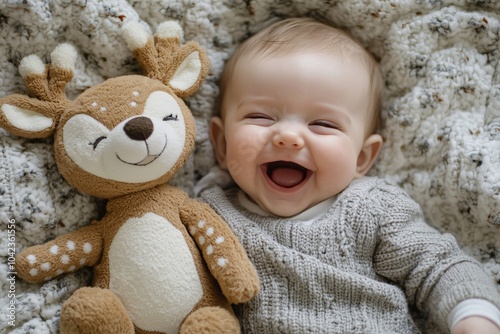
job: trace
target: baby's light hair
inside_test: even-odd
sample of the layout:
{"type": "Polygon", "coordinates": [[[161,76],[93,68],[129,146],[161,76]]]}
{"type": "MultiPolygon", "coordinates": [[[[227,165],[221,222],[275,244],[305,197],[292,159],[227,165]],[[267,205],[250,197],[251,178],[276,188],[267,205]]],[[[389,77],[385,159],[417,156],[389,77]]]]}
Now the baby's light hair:
{"type": "Polygon", "coordinates": [[[223,100],[227,85],[237,63],[243,59],[264,58],[278,52],[290,52],[314,50],[320,51],[336,49],[341,50],[343,56],[352,57],[358,57],[367,68],[370,75],[371,105],[368,135],[376,132],[379,125],[379,116],[381,107],[383,84],[383,78],[378,63],[372,55],[355,39],[346,32],[329,25],[322,23],[311,18],[289,18],[272,24],[252,36],[240,45],[227,62],[221,77],[220,88],[220,103],[223,100]]]}

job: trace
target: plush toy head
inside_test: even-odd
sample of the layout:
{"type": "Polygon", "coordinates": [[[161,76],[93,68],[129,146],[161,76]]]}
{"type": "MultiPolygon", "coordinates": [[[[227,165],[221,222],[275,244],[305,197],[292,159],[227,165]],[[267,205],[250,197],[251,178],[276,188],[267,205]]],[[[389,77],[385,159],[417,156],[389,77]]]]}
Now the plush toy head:
{"type": "Polygon", "coordinates": [[[52,64],[47,66],[35,55],[23,59],[20,65],[20,71],[33,98],[20,95],[12,95],[1,99],[0,125],[12,133],[23,137],[40,138],[55,135],[54,148],[59,171],[67,181],[81,191],[102,198],[110,198],[145,189],[167,182],[186,160],[194,146],[195,138],[195,125],[191,113],[181,98],[191,95],[198,89],[206,76],[209,66],[207,58],[203,50],[194,42],[180,46],[182,31],[176,22],[165,22],[159,26],[153,40],[137,22],[124,26],[124,39],[145,71],[145,76],[131,75],[110,79],[87,90],[73,101],[69,101],[64,94],[65,85],[73,78],[73,69],[77,55],[75,50],[70,44],[63,44],[56,48],[51,55],[52,64]]]}

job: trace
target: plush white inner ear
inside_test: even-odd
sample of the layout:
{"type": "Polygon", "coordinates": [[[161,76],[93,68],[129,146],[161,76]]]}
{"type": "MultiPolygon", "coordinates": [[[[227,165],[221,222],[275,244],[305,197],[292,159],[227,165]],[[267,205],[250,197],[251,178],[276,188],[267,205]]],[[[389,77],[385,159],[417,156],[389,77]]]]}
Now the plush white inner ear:
{"type": "Polygon", "coordinates": [[[179,66],[169,83],[171,87],[182,91],[186,90],[190,88],[197,82],[200,75],[202,66],[199,55],[198,51],[192,53],[187,57],[183,61],[179,66]]]}
{"type": "Polygon", "coordinates": [[[1,109],[7,120],[16,128],[30,132],[37,132],[45,130],[53,126],[53,121],[51,118],[44,116],[39,113],[29,110],[19,108],[13,105],[4,104],[1,109]]]}

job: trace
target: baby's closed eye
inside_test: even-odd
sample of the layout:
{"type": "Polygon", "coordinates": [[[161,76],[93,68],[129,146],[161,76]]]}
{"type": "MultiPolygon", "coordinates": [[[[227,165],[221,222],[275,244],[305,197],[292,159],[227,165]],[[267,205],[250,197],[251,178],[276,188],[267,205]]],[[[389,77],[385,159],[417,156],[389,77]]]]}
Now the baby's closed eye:
{"type": "Polygon", "coordinates": [[[341,126],[337,123],[332,121],[326,120],[317,120],[310,123],[309,124],[309,128],[314,132],[320,134],[331,134],[336,131],[342,131],[342,130],[341,126]]]}
{"type": "Polygon", "coordinates": [[[245,115],[244,119],[249,121],[251,124],[267,126],[275,123],[275,119],[271,116],[263,113],[252,113],[245,115]]]}

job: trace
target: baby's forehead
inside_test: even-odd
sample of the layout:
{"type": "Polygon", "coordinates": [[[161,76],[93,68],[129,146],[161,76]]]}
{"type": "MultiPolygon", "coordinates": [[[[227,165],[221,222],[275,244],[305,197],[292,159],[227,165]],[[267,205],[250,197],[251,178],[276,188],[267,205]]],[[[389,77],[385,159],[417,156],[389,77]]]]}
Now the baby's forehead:
{"type": "Polygon", "coordinates": [[[346,32],[333,27],[323,27],[320,29],[298,29],[285,31],[280,34],[276,33],[271,35],[262,34],[258,34],[252,37],[241,45],[237,50],[233,56],[235,61],[241,61],[271,57],[275,55],[281,55],[289,53],[296,53],[307,52],[318,53],[333,57],[358,58],[365,62],[369,63],[372,56],[368,52],[358,41],[346,32]]]}
{"type": "MultiPolygon", "coordinates": [[[[345,42],[334,45],[316,45],[310,46],[304,45],[282,46],[284,47],[262,50],[247,50],[249,52],[241,53],[226,70],[227,80],[231,80],[235,74],[255,70],[261,64],[274,60],[278,61],[296,56],[306,55],[315,56],[315,62],[323,61],[327,62],[339,59],[345,64],[353,64],[365,69],[369,76],[373,66],[370,62],[369,56],[366,51],[354,42],[345,42]]],[[[288,71],[293,71],[293,68],[289,68],[288,71]]]]}
{"type": "Polygon", "coordinates": [[[274,55],[279,55],[297,53],[314,53],[323,54],[329,56],[337,56],[341,55],[348,56],[359,56],[363,57],[368,56],[367,51],[355,41],[348,37],[349,36],[340,35],[330,38],[326,37],[320,40],[316,40],[312,39],[308,40],[303,39],[268,42],[255,43],[253,47],[249,47],[241,53],[241,57],[256,58],[271,57],[274,55]]]}

